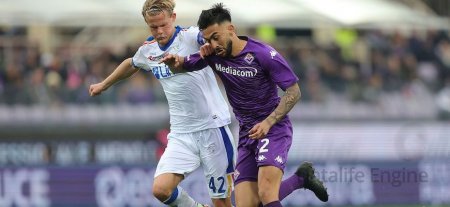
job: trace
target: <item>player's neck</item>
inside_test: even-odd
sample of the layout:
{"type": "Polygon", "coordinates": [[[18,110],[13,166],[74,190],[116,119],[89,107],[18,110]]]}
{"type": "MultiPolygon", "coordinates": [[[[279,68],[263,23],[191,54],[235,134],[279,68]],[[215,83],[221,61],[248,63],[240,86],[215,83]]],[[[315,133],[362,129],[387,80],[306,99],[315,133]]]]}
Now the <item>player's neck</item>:
{"type": "Polygon", "coordinates": [[[233,41],[233,45],[231,55],[234,57],[238,55],[245,47],[247,43],[247,41],[245,40],[239,39],[241,38],[236,38],[234,42],[233,41]]]}

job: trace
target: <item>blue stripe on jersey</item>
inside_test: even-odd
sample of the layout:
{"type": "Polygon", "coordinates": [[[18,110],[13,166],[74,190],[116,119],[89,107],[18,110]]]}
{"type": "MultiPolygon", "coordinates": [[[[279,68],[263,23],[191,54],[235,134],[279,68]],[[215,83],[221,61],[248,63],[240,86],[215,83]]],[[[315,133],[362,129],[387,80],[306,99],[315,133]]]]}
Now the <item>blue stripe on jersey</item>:
{"type": "Polygon", "coordinates": [[[145,41],[151,41],[155,39],[153,38],[155,37],[152,36],[148,37],[149,38],[145,41]]]}
{"type": "Polygon", "coordinates": [[[180,26],[176,26],[176,28],[175,26],[176,30],[174,34],[167,44],[163,47],[159,46],[159,45],[158,43],[159,48],[163,51],[167,50],[169,47],[173,42],[179,32],[180,32],[181,28],[180,26]]]}
{"type": "Polygon", "coordinates": [[[197,34],[197,41],[199,45],[201,45],[205,44],[205,41],[204,40],[202,31],[198,31],[200,32],[197,34]]]}
{"type": "Polygon", "coordinates": [[[233,162],[233,158],[234,154],[233,147],[231,143],[230,139],[224,127],[220,127],[220,129],[224,143],[226,149],[228,161],[227,173],[231,173],[234,172],[233,162]]]}
{"type": "Polygon", "coordinates": [[[169,199],[163,202],[163,203],[168,205],[169,204],[175,201],[178,196],[178,187],[175,187],[169,199]]]}

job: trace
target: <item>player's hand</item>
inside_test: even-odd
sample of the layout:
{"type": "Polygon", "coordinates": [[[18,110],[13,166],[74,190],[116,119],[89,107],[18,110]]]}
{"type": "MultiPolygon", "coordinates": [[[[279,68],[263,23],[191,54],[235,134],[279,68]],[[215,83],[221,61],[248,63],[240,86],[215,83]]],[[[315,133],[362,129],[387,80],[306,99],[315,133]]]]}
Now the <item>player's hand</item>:
{"type": "Polygon", "coordinates": [[[200,47],[200,55],[203,60],[205,57],[210,55],[214,53],[214,49],[212,47],[209,43],[206,43],[200,47]]]}
{"type": "Polygon", "coordinates": [[[106,88],[104,84],[102,83],[96,83],[98,84],[94,84],[90,85],[89,92],[90,96],[94,96],[99,95],[104,91],[106,90],[106,88]]]}
{"type": "Polygon", "coordinates": [[[177,73],[184,71],[182,67],[184,62],[184,57],[181,57],[177,55],[173,54],[168,54],[162,58],[159,63],[163,63],[167,65],[171,70],[172,72],[177,73]]]}
{"type": "Polygon", "coordinates": [[[266,137],[272,125],[270,124],[265,120],[261,122],[256,124],[249,132],[249,138],[254,139],[260,139],[266,137]]]}

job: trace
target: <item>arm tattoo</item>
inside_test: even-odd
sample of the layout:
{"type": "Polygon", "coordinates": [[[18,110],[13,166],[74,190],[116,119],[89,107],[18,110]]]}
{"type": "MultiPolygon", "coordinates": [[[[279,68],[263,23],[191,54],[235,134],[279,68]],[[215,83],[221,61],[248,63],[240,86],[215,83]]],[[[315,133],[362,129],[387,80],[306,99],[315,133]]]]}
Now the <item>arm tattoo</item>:
{"type": "Polygon", "coordinates": [[[300,98],[300,90],[297,84],[296,84],[288,88],[287,88],[287,89],[285,93],[281,98],[280,102],[276,109],[266,118],[268,122],[272,125],[276,123],[282,119],[294,106],[297,103],[300,98]]]}

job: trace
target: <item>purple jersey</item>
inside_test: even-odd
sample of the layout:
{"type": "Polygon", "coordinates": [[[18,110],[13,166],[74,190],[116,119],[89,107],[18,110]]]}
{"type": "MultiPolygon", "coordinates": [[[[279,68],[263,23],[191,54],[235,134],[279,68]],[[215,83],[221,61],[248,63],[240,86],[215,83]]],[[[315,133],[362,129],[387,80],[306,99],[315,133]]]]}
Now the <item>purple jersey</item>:
{"type": "Polygon", "coordinates": [[[211,66],[221,79],[225,87],[228,99],[239,122],[242,130],[248,130],[256,124],[260,122],[270,115],[278,105],[280,101],[278,94],[277,86],[284,90],[298,81],[297,77],[282,56],[278,52],[268,45],[247,37],[239,37],[242,39],[248,39],[247,43],[244,49],[235,57],[227,58],[212,55],[202,60],[198,53],[185,57],[184,68],[190,71],[203,68],[207,64],[211,66]]]}

